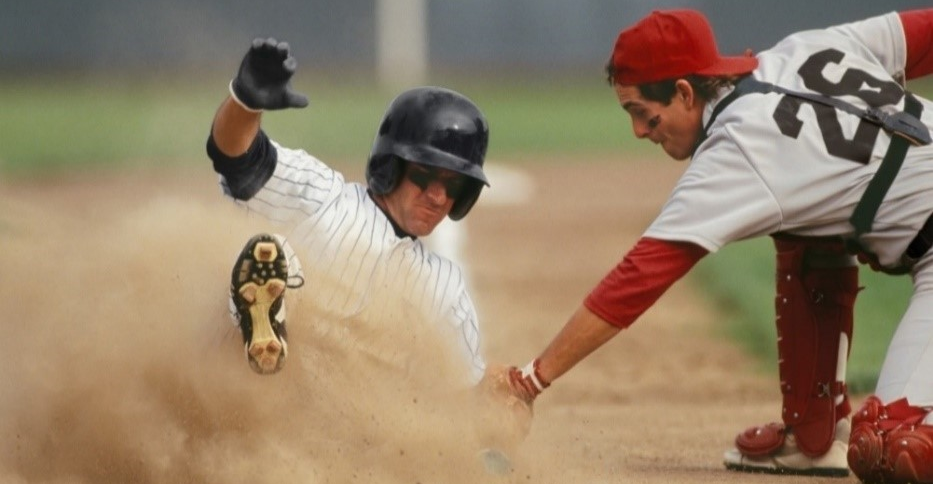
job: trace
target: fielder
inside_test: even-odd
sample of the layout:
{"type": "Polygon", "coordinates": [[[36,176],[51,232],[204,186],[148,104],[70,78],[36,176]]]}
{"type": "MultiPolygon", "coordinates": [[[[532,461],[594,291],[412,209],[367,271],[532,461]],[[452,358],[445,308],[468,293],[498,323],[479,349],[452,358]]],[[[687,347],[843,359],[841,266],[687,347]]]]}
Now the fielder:
{"type": "Polygon", "coordinates": [[[367,186],[345,181],[342,175],[305,151],[287,148],[270,139],[259,126],[264,111],[307,106],[307,98],[291,89],[290,80],[297,66],[287,43],[269,39],[255,39],[230,84],[230,94],[216,113],[206,148],[226,194],[250,210],[278,223],[288,231],[288,239],[277,234],[260,234],[248,241],[232,270],[231,300],[243,336],[247,359],[253,370],[266,375],[282,369],[287,355],[284,297],[287,288],[299,286],[307,280],[313,283],[315,314],[351,338],[360,313],[414,321],[416,316],[437,325],[460,355],[471,382],[479,382],[486,367],[481,351],[478,319],[459,266],[427,249],[419,238],[430,234],[445,216],[457,221],[466,216],[488,182],[482,169],[488,142],[488,124],[477,106],[461,94],[438,87],[421,87],[403,92],[389,105],[376,135],[366,169],[367,186]],[[303,271],[292,247],[305,258],[303,271]],[[390,292],[392,297],[376,297],[381,292],[390,292]],[[408,314],[387,314],[400,309],[408,314]]]}
{"type": "Polygon", "coordinates": [[[631,118],[636,136],[657,143],[675,160],[691,160],[661,212],[630,251],[595,288],[543,352],[522,369],[506,369],[510,392],[530,403],[555,380],[631,324],[700,259],[733,241],[771,235],[777,250],[776,308],[783,422],[752,428],[738,435],[735,448],[724,455],[726,468],[743,471],[845,476],[849,467],[864,481],[933,483],[933,250],[933,146],[929,135],[933,122],[933,102],[907,92],[901,82],[933,73],[933,9],[888,14],[839,26],[793,34],[756,56],[721,57],[705,16],[692,10],[656,11],[619,34],[606,70],[621,106],[631,118]],[[911,275],[915,292],[887,352],[875,393],[851,419],[844,375],[852,336],[853,306],[858,288],[857,259],[880,271],[911,275]]]}

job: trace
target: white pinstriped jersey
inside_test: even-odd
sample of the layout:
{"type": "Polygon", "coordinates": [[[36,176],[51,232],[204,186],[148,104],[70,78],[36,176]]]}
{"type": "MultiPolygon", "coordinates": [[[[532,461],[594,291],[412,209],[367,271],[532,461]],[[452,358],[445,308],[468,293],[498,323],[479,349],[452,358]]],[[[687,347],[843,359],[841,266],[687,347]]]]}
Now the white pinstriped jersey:
{"type": "MultiPolygon", "coordinates": [[[[272,176],[254,196],[241,205],[289,229],[288,241],[300,256],[315,318],[320,318],[327,331],[344,331],[347,338],[369,338],[381,331],[407,331],[413,335],[426,328],[417,326],[427,320],[447,335],[468,364],[471,381],[478,382],[486,369],[480,350],[480,338],[476,310],[468,293],[461,268],[451,261],[427,249],[420,240],[397,236],[391,222],[370,197],[364,185],[346,182],[342,175],[305,151],[286,148],[272,141],[277,153],[277,163],[272,176]],[[404,327],[379,325],[390,322],[408,322],[404,327]],[[366,325],[363,331],[353,331],[357,325],[366,325]]],[[[378,357],[403,365],[411,348],[395,348],[374,350],[364,343],[360,349],[379,352],[378,357]]]]}
{"type": "MultiPolygon", "coordinates": [[[[644,235],[657,239],[693,242],[712,252],[733,241],[782,232],[806,236],[848,236],[854,232],[848,220],[891,142],[887,133],[853,115],[776,93],[743,95],[718,115],[664,208],[644,235]]],[[[760,64],[751,74],[756,78],[797,92],[816,92],[839,98],[863,108],[870,104],[890,112],[904,110],[905,95],[894,79],[906,68],[906,43],[903,28],[896,12],[858,22],[794,34],[758,55],[760,64]]],[[[861,239],[885,267],[896,267],[905,249],[933,210],[933,146],[910,147],[903,165],[875,217],[873,230],[861,239]]],[[[933,103],[922,99],[924,124],[933,129],[933,103]]],[[[717,102],[710,102],[703,116],[706,124],[717,102]]]]}

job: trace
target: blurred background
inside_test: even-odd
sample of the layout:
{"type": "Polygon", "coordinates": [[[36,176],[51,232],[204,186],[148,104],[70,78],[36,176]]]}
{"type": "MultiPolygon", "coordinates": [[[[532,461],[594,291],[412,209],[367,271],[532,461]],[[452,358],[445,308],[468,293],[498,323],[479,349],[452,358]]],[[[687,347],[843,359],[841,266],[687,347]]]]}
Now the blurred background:
{"type": "Polygon", "coordinates": [[[85,0],[77,3],[58,0],[6,1],[0,19],[0,66],[5,74],[83,70],[173,72],[182,69],[219,69],[228,73],[250,39],[256,36],[276,36],[291,41],[304,64],[322,70],[347,67],[365,76],[374,74],[378,55],[388,46],[380,45],[381,36],[405,37],[383,29],[407,28],[403,34],[422,34],[431,73],[446,71],[489,73],[503,70],[537,74],[560,73],[570,70],[595,71],[597,76],[619,30],[656,8],[693,7],[705,12],[715,29],[722,51],[738,53],[747,48],[763,50],[791,31],[827,26],[893,10],[930,6],[929,0],[835,0],[815,2],[802,0],[762,1],[685,0],[677,2],[646,0],[337,0],[203,0],[195,2],[184,0],[85,0]]]}
{"type": "Polygon", "coordinates": [[[764,49],[792,31],[835,24],[896,10],[929,6],[929,0],[742,1],[558,0],[313,0],[199,0],[106,0],[4,2],[0,19],[0,174],[20,174],[84,164],[136,164],[157,158],[161,164],[200,154],[212,113],[252,38],[269,35],[290,42],[300,67],[294,83],[312,98],[311,112],[287,113],[268,120],[282,142],[310,146],[323,156],[358,159],[366,154],[377,120],[391,96],[405,85],[444,84],[473,97],[486,111],[494,130],[490,151],[496,157],[535,151],[619,153],[622,149],[652,149],[625,144],[628,128],[603,77],[603,67],[619,30],[656,8],[694,7],[706,13],[716,32],[721,52],[730,53],[764,49]]]}
{"type": "MultiPolygon", "coordinates": [[[[227,94],[227,85],[253,38],[271,36],[289,42],[300,66],[293,85],[311,98],[310,108],[266,115],[263,126],[285,145],[305,148],[331,164],[361,168],[386,105],[404,85],[437,84],[457,89],[475,100],[486,113],[491,126],[490,159],[528,169],[542,159],[586,162],[665,156],[650,143],[635,143],[628,122],[604,78],[603,67],[618,32],[654,9],[690,7],[704,11],[716,31],[720,51],[729,54],[765,49],[793,31],[838,24],[892,11],[930,6],[930,0],[653,1],[649,0],[265,0],[81,0],[0,1],[0,183],[182,166],[208,171],[204,147],[214,110],[227,94]]],[[[773,257],[769,241],[738,245],[701,265],[696,273],[727,315],[727,328],[765,361],[773,360],[773,257]]],[[[854,372],[860,390],[870,387],[897,315],[905,305],[910,283],[906,278],[877,280],[865,270],[872,291],[859,298],[860,312],[874,333],[856,343],[876,342],[872,348],[852,350],[869,354],[854,372]]],[[[930,95],[930,81],[921,81],[910,88],[930,95]]]]}

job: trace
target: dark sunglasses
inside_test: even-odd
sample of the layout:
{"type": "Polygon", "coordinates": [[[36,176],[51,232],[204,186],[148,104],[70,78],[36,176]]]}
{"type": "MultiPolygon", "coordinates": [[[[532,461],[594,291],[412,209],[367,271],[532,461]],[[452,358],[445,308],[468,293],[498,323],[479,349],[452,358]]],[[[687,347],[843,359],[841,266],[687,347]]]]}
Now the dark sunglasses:
{"type": "Polygon", "coordinates": [[[466,187],[467,181],[467,177],[460,175],[442,177],[439,169],[422,167],[415,164],[409,164],[406,175],[407,179],[423,191],[427,189],[432,182],[437,182],[443,185],[447,197],[456,200],[463,192],[466,187]]]}

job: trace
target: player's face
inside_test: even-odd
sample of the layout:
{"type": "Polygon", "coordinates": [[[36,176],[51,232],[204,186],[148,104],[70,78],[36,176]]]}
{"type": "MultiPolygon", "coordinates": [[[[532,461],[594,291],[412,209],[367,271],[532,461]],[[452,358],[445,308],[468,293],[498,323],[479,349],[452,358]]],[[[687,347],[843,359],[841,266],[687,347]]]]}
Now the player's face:
{"type": "Polygon", "coordinates": [[[449,213],[455,201],[463,191],[468,180],[465,176],[450,170],[407,162],[403,176],[396,189],[384,197],[387,210],[397,224],[407,233],[417,236],[428,236],[434,229],[449,213]]]}
{"type": "Polygon", "coordinates": [[[621,105],[630,115],[635,136],[639,138],[647,138],[656,144],[660,144],[666,153],[676,160],[684,160],[691,156],[702,126],[703,103],[697,102],[692,89],[686,81],[680,80],[677,84],[677,92],[668,106],[660,102],[645,99],[636,86],[614,85],[616,94],[621,105]]]}

